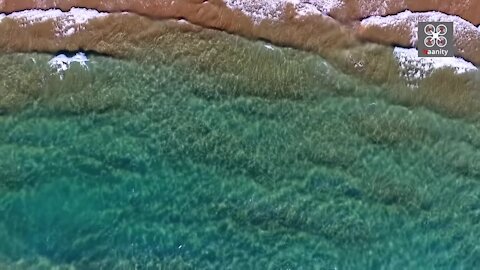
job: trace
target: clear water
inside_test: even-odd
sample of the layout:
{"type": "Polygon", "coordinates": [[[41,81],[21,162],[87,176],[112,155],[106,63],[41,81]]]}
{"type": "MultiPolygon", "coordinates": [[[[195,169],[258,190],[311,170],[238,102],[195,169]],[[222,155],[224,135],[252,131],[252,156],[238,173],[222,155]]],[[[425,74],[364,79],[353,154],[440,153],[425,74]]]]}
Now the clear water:
{"type": "MultiPolygon", "coordinates": [[[[378,87],[365,85],[337,71],[320,58],[277,47],[275,52],[265,49],[260,54],[281,54],[274,64],[255,71],[255,60],[248,64],[243,74],[200,71],[194,62],[171,64],[123,60],[91,55],[88,72],[75,63],[62,80],[46,65],[51,56],[39,54],[13,54],[0,56],[4,71],[0,83],[3,92],[0,124],[0,267],[4,269],[222,269],[473,269],[480,264],[480,127],[478,122],[445,116],[420,107],[407,108],[381,99],[378,87]],[[284,74],[289,66],[300,75],[286,78],[284,74]],[[279,76],[282,80],[271,82],[271,77],[279,76]]],[[[258,43],[251,43],[252,59],[263,47],[258,43]]]]}

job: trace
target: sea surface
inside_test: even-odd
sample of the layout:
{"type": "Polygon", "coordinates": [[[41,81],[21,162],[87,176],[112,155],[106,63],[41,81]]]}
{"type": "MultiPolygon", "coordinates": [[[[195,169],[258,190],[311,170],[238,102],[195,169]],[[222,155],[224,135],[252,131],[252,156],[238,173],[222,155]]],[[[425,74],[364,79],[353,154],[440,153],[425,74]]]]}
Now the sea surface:
{"type": "Polygon", "coordinates": [[[176,54],[173,62],[150,58],[122,59],[88,53],[88,70],[74,62],[61,76],[47,64],[54,55],[35,53],[0,54],[0,99],[0,269],[474,269],[480,265],[480,122],[473,117],[453,117],[444,111],[422,106],[408,106],[382,94],[392,90],[366,83],[342,73],[319,56],[244,39],[242,53],[221,59],[214,54],[200,53],[189,58],[176,54]],[[208,65],[209,61],[231,63],[224,66],[208,65]]]}

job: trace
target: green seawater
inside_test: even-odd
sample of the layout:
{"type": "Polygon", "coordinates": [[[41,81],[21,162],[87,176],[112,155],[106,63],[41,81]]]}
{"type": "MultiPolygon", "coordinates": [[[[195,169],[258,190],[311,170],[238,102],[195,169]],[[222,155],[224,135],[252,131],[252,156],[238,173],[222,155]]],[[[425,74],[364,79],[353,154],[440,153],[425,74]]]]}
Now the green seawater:
{"type": "Polygon", "coordinates": [[[337,70],[319,57],[283,48],[266,49],[260,42],[250,42],[252,62],[245,66],[245,73],[216,72],[198,68],[194,61],[174,63],[120,59],[90,54],[89,71],[73,63],[62,81],[46,62],[53,56],[44,54],[5,54],[0,56],[3,72],[0,78],[0,88],[4,94],[0,109],[0,269],[474,269],[480,265],[480,124],[472,119],[450,118],[422,107],[406,107],[383,98],[379,93],[388,89],[363,84],[337,70]],[[270,66],[256,70],[255,58],[260,55],[278,54],[270,66]],[[285,67],[298,72],[299,76],[284,77],[285,67]],[[279,75],[280,81],[267,81],[279,75]],[[262,76],[267,68],[272,74],[262,76]]]}

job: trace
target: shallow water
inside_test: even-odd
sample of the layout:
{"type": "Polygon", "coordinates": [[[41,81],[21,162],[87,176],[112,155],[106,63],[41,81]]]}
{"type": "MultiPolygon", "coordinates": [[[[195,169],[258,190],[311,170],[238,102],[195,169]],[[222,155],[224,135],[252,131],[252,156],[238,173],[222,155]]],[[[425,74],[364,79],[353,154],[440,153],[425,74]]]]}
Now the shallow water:
{"type": "Polygon", "coordinates": [[[380,98],[378,87],[363,84],[341,73],[318,57],[277,47],[273,52],[259,43],[251,42],[252,55],[279,54],[269,67],[248,63],[245,73],[209,71],[189,61],[172,64],[122,60],[90,55],[88,71],[74,63],[62,79],[46,64],[52,56],[41,54],[2,54],[0,62],[5,70],[0,82],[4,94],[0,104],[0,267],[15,269],[49,269],[56,266],[83,269],[439,269],[472,269],[480,263],[480,124],[474,121],[446,117],[421,107],[404,107],[380,98]],[[254,68],[271,70],[270,75],[255,74],[254,68]],[[298,77],[285,78],[285,72],[296,72],[298,77]]]}

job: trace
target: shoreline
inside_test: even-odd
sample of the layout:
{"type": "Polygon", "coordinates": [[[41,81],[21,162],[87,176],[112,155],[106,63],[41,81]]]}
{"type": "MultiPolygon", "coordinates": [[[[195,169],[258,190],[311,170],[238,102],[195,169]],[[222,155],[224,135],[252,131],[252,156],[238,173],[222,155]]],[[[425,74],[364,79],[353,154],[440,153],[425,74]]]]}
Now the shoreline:
{"type": "MultiPolygon", "coordinates": [[[[351,19],[347,22],[339,17],[338,12],[358,13],[359,1],[346,4],[341,0],[319,0],[306,2],[297,0],[272,1],[264,0],[254,4],[247,1],[232,0],[155,2],[144,3],[140,1],[125,3],[118,1],[101,2],[86,0],[75,0],[58,3],[54,1],[38,1],[30,0],[19,3],[10,1],[0,1],[0,11],[5,19],[23,13],[36,13],[32,16],[38,17],[43,9],[46,14],[54,10],[66,13],[83,8],[101,14],[127,12],[149,17],[153,19],[182,19],[206,28],[216,29],[248,38],[266,40],[276,45],[287,46],[320,54],[325,57],[329,49],[349,49],[360,46],[366,41],[389,46],[413,47],[411,43],[411,36],[415,34],[410,20],[418,20],[418,17],[425,17],[429,13],[418,13],[407,11],[399,11],[410,7],[412,11],[424,10],[426,6],[403,1],[401,5],[384,6],[368,12],[368,16],[362,16],[361,20],[351,19]],[[401,14],[411,15],[396,21],[401,14]],[[387,20],[395,21],[393,25],[386,23],[387,20]]],[[[469,12],[480,9],[480,5],[469,2],[455,9],[453,4],[437,6],[440,19],[456,19],[469,27],[466,40],[458,39],[456,56],[461,57],[477,66],[480,64],[480,28],[476,28],[469,12]],[[439,13],[444,11],[461,16],[456,18],[450,15],[439,13]]],[[[369,4],[362,7],[368,10],[369,4]]]]}
{"type": "MultiPolygon", "coordinates": [[[[62,12],[58,9],[43,11],[36,10],[7,14],[0,18],[0,31],[6,34],[0,40],[0,52],[42,52],[55,53],[63,51],[90,51],[121,58],[129,58],[139,48],[147,48],[162,32],[155,28],[156,24],[168,21],[176,21],[180,32],[199,32],[205,29],[217,30],[252,40],[262,40],[276,46],[289,47],[319,55],[344,73],[385,88],[400,89],[409,96],[412,90],[434,88],[436,93],[446,93],[438,95],[426,91],[431,98],[438,99],[449,96],[449,92],[459,92],[463,96],[472,97],[476,104],[479,81],[478,68],[461,58],[442,59],[438,58],[415,58],[415,49],[405,46],[389,46],[366,41],[360,37],[359,33],[327,15],[321,14],[302,16],[298,15],[292,4],[287,4],[285,12],[278,19],[267,19],[257,22],[239,10],[232,10],[221,1],[216,0],[211,2],[178,2],[178,4],[152,3],[145,6],[134,6],[131,2],[126,10],[148,11],[149,16],[119,10],[115,3],[109,4],[88,2],[85,6],[98,5],[99,9],[72,8],[62,12]],[[29,12],[33,12],[35,16],[29,16],[29,12]]],[[[71,1],[58,6],[65,10],[78,1],[71,1]]],[[[415,104],[415,96],[410,96],[407,103],[415,104]]],[[[212,66],[209,62],[204,66],[212,66]]]]}

